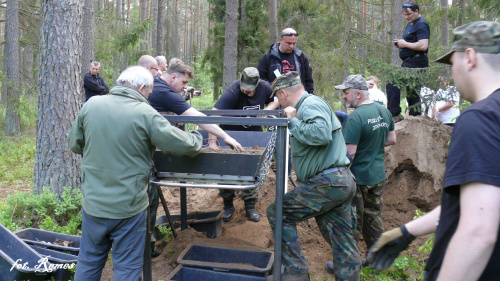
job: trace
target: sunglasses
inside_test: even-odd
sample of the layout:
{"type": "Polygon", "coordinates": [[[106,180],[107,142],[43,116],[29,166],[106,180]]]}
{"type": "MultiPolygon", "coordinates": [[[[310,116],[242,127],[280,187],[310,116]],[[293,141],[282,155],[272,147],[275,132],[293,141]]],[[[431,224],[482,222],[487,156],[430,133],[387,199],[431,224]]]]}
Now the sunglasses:
{"type": "Polygon", "coordinates": [[[283,33],[281,36],[281,38],[287,36],[297,36],[298,38],[298,33],[296,32],[290,32],[288,33],[283,33]]]}
{"type": "Polygon", "coordinates": [[[409,8],[414,7],[414,5],[410,3],[405,3],[405,5],[404,3],[402,7],[405,8],[409,8]]]}

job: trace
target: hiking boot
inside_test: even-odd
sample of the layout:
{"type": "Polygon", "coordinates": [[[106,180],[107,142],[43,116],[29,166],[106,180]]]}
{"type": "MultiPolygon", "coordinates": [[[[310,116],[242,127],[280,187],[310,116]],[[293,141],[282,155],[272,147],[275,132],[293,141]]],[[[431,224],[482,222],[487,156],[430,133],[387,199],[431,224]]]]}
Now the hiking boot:
{"type": "Polygon", "coordinates": [[[335,274],[334,270],[333,263],[332,261],[328,261],[325,266],[325,270],[329,273],[331,274],[335,274]]]}
{"type": "Polygon", "coordinates": [[[396,116],[392,116],[394,123],[400,122],[400,121],[404,120],[404,117],[400,114],[396,116]]]}
{"type": "Polygon", "coordinates": [[[235,208],[233,204],[233,200],[232,199],[230,200],[224,199],[224,211],[222,220],[225,222],[229,222],[232,218],[232,215],[235,210],[235,208]]]}
{"type": "Polygon", "coordinates": [[[245,204],[246,216],[249,220],[254,222],[258,222],[261,220],[261,216],[260,215],[257,211],[255,207],[255,199],[247,199],[249,200],[245,200],[245,204]]]}

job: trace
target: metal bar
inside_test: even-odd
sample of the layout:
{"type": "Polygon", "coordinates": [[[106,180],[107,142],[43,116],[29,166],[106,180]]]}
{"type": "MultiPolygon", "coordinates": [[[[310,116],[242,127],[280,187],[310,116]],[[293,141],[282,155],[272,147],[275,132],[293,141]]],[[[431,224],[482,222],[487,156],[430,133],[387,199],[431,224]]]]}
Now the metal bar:
{"type": "Polygon", "coordinates": [[[230,175],[208,174],[187,173],[169,172],[158,172],[156,176],[159,179],[176,177],[179,178],[184,178],[200,180],[204,179],[207,180],[223,180],[221,181],[230,180],[234,180],[251,181],[255,181],[256,177],[254,176],[244,176],[230,175]]]}
{"type": "Polygon", "coordinates": [[[274,248],[274,280],[281,280],[281,266],[282,238],[283,202],[283,198],[285,186],[285,181],[287,180],[286,167],[287,163],[285,162],[287,145],[286,139],[288,132],[287,127],[282,127],[278,127],[276,150],[277,150],[276,165],[276,194],[275,205],[276,209],[275,218],[275,223],[276,221],[274,239],[275,243],[274,248]]]}
{"type": "MultiPolygon", "coordinates": [[[[146,227],[146,234],[145,241],[143,268],[143,277],[144,281],[151,281],[152,279],[151,257],[151,238],[150,217],[150,205],[148,200],[148,206],[146,210],[147,214],[146,227]]],[[[150,187],[149,189],[148,187],[148,199],[149,197],[150,187]]]]}
{"type": "Polygon", "coordinates": [[[181,223],[181,230],[183,230],[187,229],[187,198],[186,187],[180,187],[180,195],[181,213],[181,217],[180,215],[181,223]]]}
{"type": "Polygon", "coordinates": [[[288,124],[288,120],[285,118],[261,118],[235,117],[207,116],[192,116],[170,115],[162,115],[172,123],[184,123],[207,124],[212,124],[235,125],[246,125],[269,126],[285,126],[288,124]]]}
{"type": "Polygon", "coordinates": [[[202,184],[193,184],[179,183],[157,182],[151,182],[157,185],[163,186],[174,187],[179,187],[184,188],[188,187],[201,188],[221,189],[225,189],[244,190],[251,189],[257,187],[258,183],[258,182],[255,183],[251,185],[224,185],[202,184]]]}
{"type": "Polygon", "coordinates": [[[156,188],[159,195],[160,200],[164,209],[167,219],[171,228],[172,233],[175,239],[177,237],[177,233],[175,229],[175,227],[171,218],[170,214],[165,198],[161,189],[159,185],[155,184],[154,183],[155,188],[156,188]]]}
{"type": "Polygon", "coordinates": [[[199,111],[208,116],[214,115],[223,116],[267,116],[279,116],[280,114],[280,110],[199,110],[199,111]]]}

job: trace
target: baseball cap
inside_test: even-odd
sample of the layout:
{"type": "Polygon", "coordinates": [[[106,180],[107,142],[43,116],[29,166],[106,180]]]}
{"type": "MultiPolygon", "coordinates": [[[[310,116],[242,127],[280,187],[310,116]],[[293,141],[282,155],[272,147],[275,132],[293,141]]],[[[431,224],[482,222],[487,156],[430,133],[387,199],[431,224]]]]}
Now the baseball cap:
{"type": "Polygon", "coordinates": [[[450,60],[453,53],[456,52],[462,52],[469,48],[473,49],[479,53],[500,53],[500,23],[492,21],[477,21],[458,27],[453,30],[453,34],[454,38],[450,52],[434,61],[441,63],[451,64],[450,60]]]}
{"type": "Polygon", "coordinates": [[[295,71],[291,71],[293,72],[288,72],[283,74],[279,76],[273,81],[272,86],[272,92],[271,97],[273,96],[276,91],[296,85],[300,84],[301,82],[299,73],[295,71]]]}
{"type": "Polygon", "coordinates": [[[362,90],[368,90],[368,87],[366,79],[359,74],[354,74],[356,75],[350,75],[344,80],[343,84],[335,86],[335,89],[340,90],[352,88],[362,90]]]}
{"type": "Polygon", "coordinates": [[[240,88],[247,91],[252,91],[256,88],[259,83],[259,73],[257,69],[253,67],[246,67],[242,72],[240,79],[240,88]]]}

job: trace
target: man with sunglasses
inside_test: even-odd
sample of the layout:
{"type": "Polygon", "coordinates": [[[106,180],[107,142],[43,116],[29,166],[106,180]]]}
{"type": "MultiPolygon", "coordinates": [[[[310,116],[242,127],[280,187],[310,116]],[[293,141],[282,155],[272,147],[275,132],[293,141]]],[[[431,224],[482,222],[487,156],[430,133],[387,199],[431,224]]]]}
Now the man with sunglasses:
{"type": "Polygon", "coordinates": [[[367,257],[370,267],[380,270],[388,268],[399,254],[418,236],[435,232],[435,242],[425,268],[424,280],[473,280],[488,281],[499,280],[500,271],[500,176],[498,167],[500,153],[500,22],[480,21],[458,27],[453,31],[454,39],[450,52],[435,61],[451,65],[452,78],[462,98],[473,104],[462,112],[455,124],[449,147],[449,155],[444,176],[441,205],[425,215],[398,228],[385,232],[369,251],[367,257]]]}
{"type": "Polygon", "coordinates": [[[296,71],[300,74],[301,81],[307,92],[313,94],[314,90],[314,84],[312,74],[312,69],[306,55],[299,49],[296,46],[298,38],[298,34],[293,28],[285,28],[281,33],[279,42],[273,44],[268,52],[264,54],[260,60],[257,68],[261,79],[271,83],[276,79],[276,77],[289,72],[296,71]]]}
{"type": "MultiPolygon", "coordinates": [[[[404,16],[408,23],[403,34],[403,39],[394,39],[393,42],[396,48],[399,48],[399,56],[403,62],[401,66],[408,68],[424,68],[429,66],[428,58],[427,54],[428,50],[430,34],[430,28],[428,23],[419,13],[419,5],[415,2],[411,0],[403,5],[402,10],[404,16]]],[[[395,122],[400,122],[403,118],[401,114],[400,99],[400,89],[392,84],[388,84],[386,88],[388,101],[388,108],[392,115],[395,122]]],[[[409,110],[409,115],[416,116],[421,114],[420,104],[421,100],[417,91],[421,87],[416,87],[411,90],[407,87],[407,98],[409,110]]]]}

